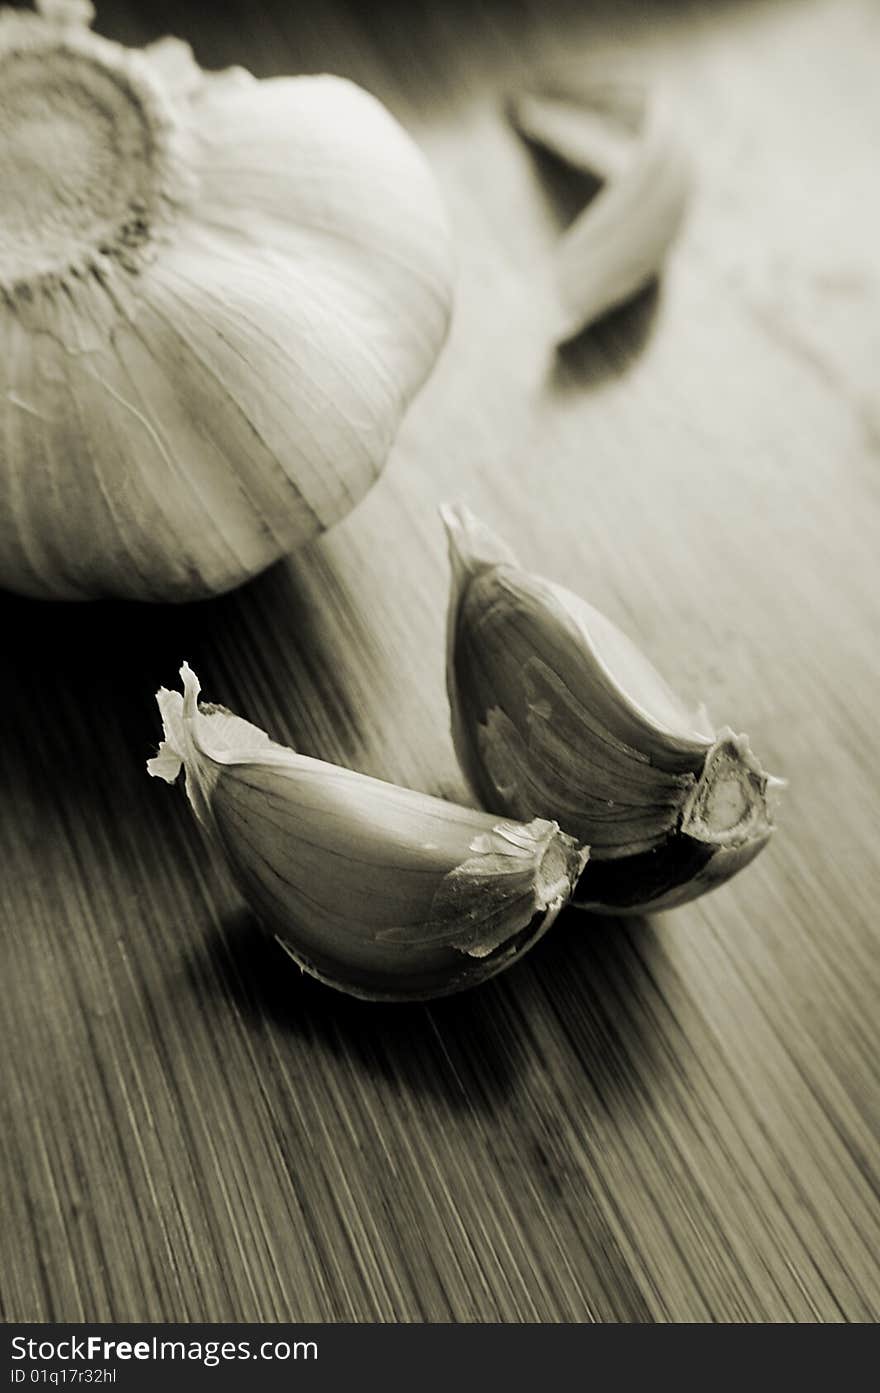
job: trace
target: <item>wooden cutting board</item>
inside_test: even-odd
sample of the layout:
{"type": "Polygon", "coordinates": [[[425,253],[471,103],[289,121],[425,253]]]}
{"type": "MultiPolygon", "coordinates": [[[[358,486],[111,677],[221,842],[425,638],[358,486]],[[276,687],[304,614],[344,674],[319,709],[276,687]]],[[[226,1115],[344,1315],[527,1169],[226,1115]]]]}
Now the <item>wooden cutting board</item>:
{"type": "Polygon", "coordinates": [[[460,259],[455,327],[437,371],[408,418],[383,480],[332,535],[229,598],[177,609],[0,602],[0,852],[3,1228],[0,1311],[5,1320],[870,1320],[880,1315],[880,1214],[877,1201],[878,595],[880,280],[876,147],[880,16],[870,0],[747,3],[363,2],[138,5],[103,4],[98,28],[132,43],[177,31],[207,67],[242,62],[260,74],[327,69],[347,73],[382,96],[425,148],[449,203],[460,259]],[[152,694],[189,658],[206,692],[304,751],[449,797],[465,796],[450,745],[442,668],[448,570],[436,504],[463,499],[516,546],[524,563],[581,593],[629,632],[685,697],[749,734],[765,765],[790,781],[776,839],[741,879],[690,907],[645,921],[564,916],[523,965],[471,994],[422,1007],[384,1007],[348,1000],[303,977],[258,931],[176,792],[144,775],[159,732],[152,694]],[[584,192],[528,153],[505,123],[502,96],[547,61],[616,46],[665,81],[697,171],[694,208],[661,287],[556,354],[550,256],[558,230],[584,192]]]}

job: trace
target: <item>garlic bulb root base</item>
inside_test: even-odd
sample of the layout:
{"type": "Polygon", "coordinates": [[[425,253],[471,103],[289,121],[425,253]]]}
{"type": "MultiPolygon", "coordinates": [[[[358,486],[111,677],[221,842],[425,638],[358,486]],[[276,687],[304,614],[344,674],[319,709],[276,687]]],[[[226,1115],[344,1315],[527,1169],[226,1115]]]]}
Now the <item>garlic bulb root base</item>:
{"type": "Polygon", "coordinates": [[[0,296],[24,314],[29,303],[42,292],[60,291],[70,276],[106,278],[111,267],[132,273],[151,259],[151,245],[184,194],[186,184],[175,148],[174,122],[165,97],[148,68],[125,49],[88,31],[89,11],[77,5],[55,4],[37,14],[0,15],[0,179],[5,193],[0,207],[0,296]]]}

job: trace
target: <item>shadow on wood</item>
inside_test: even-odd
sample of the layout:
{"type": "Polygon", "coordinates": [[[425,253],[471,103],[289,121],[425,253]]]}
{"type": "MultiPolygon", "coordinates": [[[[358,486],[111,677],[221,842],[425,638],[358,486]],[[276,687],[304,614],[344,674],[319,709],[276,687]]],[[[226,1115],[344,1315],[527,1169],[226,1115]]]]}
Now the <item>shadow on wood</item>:
{"type": "Polygon", "coordinates": [[[417,1092],[441,1092],[449,1105],[493,1111],[533,1069],[541,1051],[542,1015],[569,1034],[580,1064],[608,1107],[630,1104],[638,1080],[629,1077],[634,1058],[643,1084],[645,1061],[653,1052],[653,1036],[644,1029],[645,1014],[629,1007],[627,999],[640,990],[656,941],[647,921],[598,919],[574,913],[566,914],[523,962],[476,989],[426,1003],[379,1003],[359,1000],[327,987],[297,969],[248,909],[240,908],[193,950],[184,972],[204,990],[206,982],[255,1029],[266,1029],[287,1047],[295,1042],[337,1058],[344,1054],[359,1071],[380,1075],[417,1092]]]}

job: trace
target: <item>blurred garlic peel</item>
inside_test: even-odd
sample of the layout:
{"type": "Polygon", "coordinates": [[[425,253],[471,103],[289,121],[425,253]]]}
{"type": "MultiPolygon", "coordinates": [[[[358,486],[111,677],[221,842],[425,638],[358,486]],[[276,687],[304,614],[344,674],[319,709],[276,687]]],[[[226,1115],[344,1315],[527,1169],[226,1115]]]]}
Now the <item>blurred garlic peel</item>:
{"type": "Polygon", "coordinates": [[[590,856],[572,901],[582,907],[620,912],[667,908],[697,897],[747,864],[766,843],[772,831],[771,800],[780,782],[764,773],[745,738],[725,728],[715,733],[702,714],[692,716],[639,650],[604,616],[564,588],[525,572],[505,545],[463,507],[442,509],[449,540],[452,580],[447,636],[447,680],[455,748],[463,770],[482,804],[514,818],[552,817],[572,836],[590,846],[590,856]]]}
{"type": "Polygon", "coordinates": [[[203,73],[186,44],[170,37],[133,51],[90,32],[91,7],[82,0],[41,0],[37,12],[0,11],[0,585],[29,595],[73,599],[106,595],[165,600],[189,599],[230,589],[344,517],[383,469],[404,410],[433,366],[446,334],[451,302],[450,240],[444,211],[428,167],[414,144],[377,100],[346,80],[328,75],[257,80],[242,69],[203,73]]]}
{"type": "Polygon", "coordinates": [[[564,316],[560,338],[564,342],[644,289],[660,272],[683,221],[691,185],[688,159],[677,135],[664,96],[639,78],[609,75],[587,66],[548,76],[537,90],[523,92],[510,102],[511,119],[521,134],[574,168],[604,181],[601,189],[561,237],[557,250],[556,281],[564,316]]]}
{"type": "Polygon", "coordinates": [[[256,915],[304,970],[344,992],[373,999],[406,1000],[446,995],[477,984],[512,964],[545,932],[569,897],[588,855],[551,822],[537,818],[522,826],[303,756],[271,741],[265,733],[219,706],[198,706],[199,683],[184,664],[181,693],[161,689],[157,696],[166,736],[147,770],[171,784],[184,768],[188,797],[197,817],[224,852],[236,883],[256,915]]]}

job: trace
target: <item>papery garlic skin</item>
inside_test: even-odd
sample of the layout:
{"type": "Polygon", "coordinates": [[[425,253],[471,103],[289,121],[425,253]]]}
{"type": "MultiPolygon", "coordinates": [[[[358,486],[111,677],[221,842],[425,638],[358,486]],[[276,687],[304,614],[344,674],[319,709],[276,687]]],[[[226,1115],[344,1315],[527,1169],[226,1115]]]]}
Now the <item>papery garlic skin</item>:
{"type": "Polygon", "coordinates": [[[431,369],[447,333],[452,291],[450,237],[438,190],[419,150],[376,99],[344,79],[326,76],[257,80],[241,69],[204,74],[186,44],[169,38],[133,51],[89,32],[86,7],[71,0],[43,0],[39,14],[0,10],[0,584],[27,595],[72,599],[108,596],[183,601],[229,590],[345,516],[381,473],[405,409],[431,369]]]}
{"type": "Polygon", "coordinates": [[[568,899],[588,856],[552,822],[536,819],[522,826],[303,756],[270,741],[264,732],[219,707],[198,706],[199,684],[186,664],[181,670],[183,694],[163,689],[157,694],[166,737],[148,772],[171,783],[184,768],[188,796],[198,818],[224,852],[236,883],[258,917],[304,970],[344,992],[373,999],[416,1001],[470,988],[514,963],[547,929],[568,899]]]}
{"type": "Polygon", "coordinates": [[[772,832],[769,798],[778,782],[763,772],[744,738],[726,728],[714,733],[701,715],[692,716],[631,641],[604,616],[564,588],[523,571],[508,548],[464,508],[444,508],[453,571],[447,634],[447,680],[455,748],[463,770],[483,806],[520,819],[553,816],[565,831],[590,846],[590,858],[572,900],[576,905],[606,912],[632,912],[668,908],[694,898],[733,875],[763,848],[772,832]]]}

